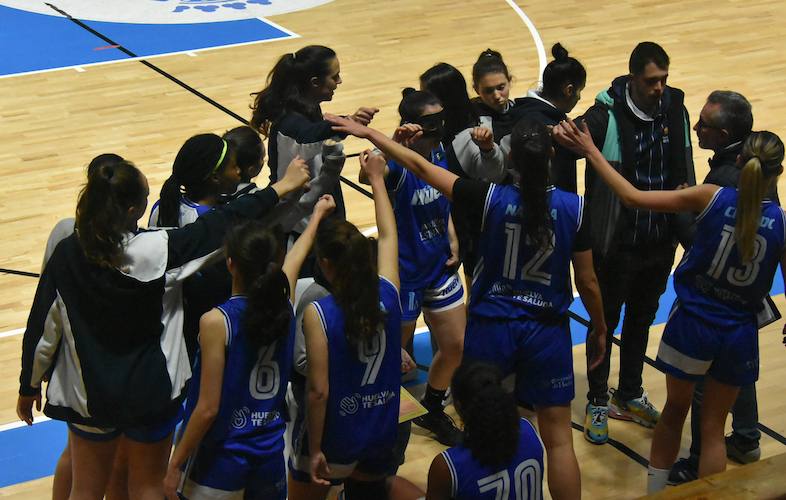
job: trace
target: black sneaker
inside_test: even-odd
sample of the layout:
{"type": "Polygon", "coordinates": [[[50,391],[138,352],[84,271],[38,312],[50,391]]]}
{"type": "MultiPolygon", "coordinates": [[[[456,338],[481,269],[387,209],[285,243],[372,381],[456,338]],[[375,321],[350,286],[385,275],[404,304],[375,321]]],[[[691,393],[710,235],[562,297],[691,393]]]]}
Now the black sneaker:
{"type": "Polygon", "coordinates": [[[677,485],[689,482],[698,479],[698,464],[696,460],[691,457],[689,458],[681,458],[674,464],[670,471],[667,482],[670,485],[677,485]]]}
{"type": "Polygon", "coordinates": [[[435,434],[435,439],[442,444],[448,446],[455,446],[461,443],[462,437],[462,433],[456,426],[452,418],[443,411],[438,410],[436,411],[431,411],[424,415],[413,419],[413,422],[420,427],[426,429],[435,434]]]}
{"type": "Polygon", "coordinates": [[[761,452],[758,441],[748,440],[734,433],[730,433],[725,439],[727,451],[727,457],[736,462],[742,464],[747,464],[760,460],[761,452]]]}

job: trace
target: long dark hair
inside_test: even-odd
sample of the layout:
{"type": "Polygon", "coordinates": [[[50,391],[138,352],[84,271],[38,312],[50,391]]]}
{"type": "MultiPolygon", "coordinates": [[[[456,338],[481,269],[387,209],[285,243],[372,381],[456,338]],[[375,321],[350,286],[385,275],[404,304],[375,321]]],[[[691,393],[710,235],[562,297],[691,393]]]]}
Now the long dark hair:
{"type": "Polygon", "coordinates": [[[468,94],[466,81],[460,71],[448,63],[439,63],[423,73],[420,77],[421,88],[434,94],[442,103],[445,110],[445,142],[451,142],[457,133],[465,129],[476,126],[479,122],[478,117],[472,105],[468,94]]]}
{"type": "Polygon", "coordinates": [[[503,60],[502,55],[498,52],[489,48],[482,52],[473,66],[472,71],[473,86],[477,86],[480,79],[489,74],[503,74],[509,82],[511,78],[507,67],[503,60]]]}
{"type": "Polygon", "coordinates": [[[89,175],[87,183],[81,191],[77,202],[75,227],[77,238],[87,259],[95,264],[105,267],[118,267],[123,252],[122,243],[124,236],[128,231],[128,209],[134,206],[140,206],[145,202],[146,192],[143,181],[144,175],[129,161],[106,162],[94,168],[89,175]]]}
{"type": "Polygon", "coordinates": [[[283,255],[282,237],[281,233],[270,229],[258,221],[249,221],[231,228],[225,239],[226,256],[230,258],[238,273],[248,300],[248,306],[244,314],[243,323],[247,336],[255,350],[264,345],[269,345],[279,339],[288,335],[291,318],[289,303],[290,292],[288,280],[281,267],[283,255]]]}
{"type": "Polygon", "coordinates": [[[331,287],[331,291],[344,315],[345,323],[345,336],[351,346],[356,347],[363,341],[372,338],[383,319],[383,315],[379,303],[379,282],[375,252],[372,241],[366,237],[350,222],[334,219],[328,219],[320,224],[316,235],[315,248],[317,257],[326,259],[331,262],[336,272],[331,287]]]}
{"type": "Polygon", "coordinates": [[[223,138],[228,141],[235,153],[236,164],[240,170],[240,177],[242,182],[250,182],[251,178],[258,175],[257,168],[261,169],[262,160],[265,155],[265,148],[259,133],[251,127],[247,126],[239,126],[224,133],[223,138]]]}
{"type": "Polygon", "coordinates": [[[586,71],[583,65],[579,61],[574,58],[569,56],[568,52],[560,43],[556,43],[552,48],[552,54],[555,59],[548,63],[543,73],[543,88],[542,92],[545,97],[554,98],[558,99],[563,97],[562,87],[572,83],[577,90],[584,87],[586,83],[586,71]]]}
{"type": "Polygon", "coordinates": [[[102,166],[116,163],[124,161],[122,157],[116,154],[112,153],[104,153],[98,155],[91,160],[87,167],[87,175],[88,177],[97,169],[102,166]]]}
{"type": "Polygon", "coordinates": [[[313,121],[321,120],[322,116],[320,105],[306,98],[313,77],[322,79],[329,75],[331,62],[336,56],[336,52],[326,46],[311,45],[302,48],[296,52],[282,55],[268,75],[265,88],[258,92],[251,94],[256,96],[252,109],[251,125],[259,130],[266,138],[269,134],[270,126],[288,111],[297,111],[313,121]]]}
{"type": "Polygon", "coordinates": [[[175,227],[179,226],[181,187],[190,198],[197,200],[213,193],[216,188],[214,183],[210,181],[211,175],[222,171],[232,160],[233,153],[228,143],[220,137],[214,134],[199,134],[188,139],[179,150],[174,161],[172,173],[162,186],[160,193],[160,199],[157,225],[164,227],[175,227]]]}
{"type": "Polygon", "coordinates": [[[519,417],[514,397],[501,386],[501,374],[496,367],[483,363],[463,363],[456,371],[453,376],[451,387],[456,408],[464,424],[464,446],[469,449],[473,457],[485,467],[502,467],[511,461],[517,449],[519,436],[519,417]]]}
{"type": "Polygon", "coordinates": [[[522,208],[522,224],[528,243],[543,248],[552,245],[552,223],[549,209],[547,188],[548,184],[550,159],[552,148],[552,141],[551,136],[544,124],[529,118],[523,118],[514,125],[511,134],[511,158],[514,169],[518,174],[522,208]]]}

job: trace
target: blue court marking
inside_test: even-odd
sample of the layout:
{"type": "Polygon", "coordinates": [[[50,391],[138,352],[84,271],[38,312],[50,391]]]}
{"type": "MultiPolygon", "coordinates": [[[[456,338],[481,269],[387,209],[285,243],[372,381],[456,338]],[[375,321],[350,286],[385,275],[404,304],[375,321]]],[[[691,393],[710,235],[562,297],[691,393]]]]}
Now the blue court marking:
{"type": "MultiPolygon", "coordinates": [[[[0,5],[0,44],[4,49],[4,57],[0,59],[0,77],[131,59],[127,55],[63,17],[51,16],[23,11],[0,5]]],[[[85,21],[87,25],[142,57],[146,57],[286,38],[296,36],[262,19],[249,19],[233,21],[191,24],[138,24],[85,21]]]]}
{"type": "MultiPolygon", "coordinates": [[[[67,427],[63,422],[48,421],[30,426],[0,432],[0,487],[7,486],[52,475],[59,457],[66,443],[67,427]]],[[[422,365],[428,365],[433,356],[429,334],[419,334],[414,336],[414,348],[416,361],[422,365]]],[[[666,322],[670,308],[676,296],[673,288],[672,277],[670,277],[665,291],[660,300],[659,308],[653,326],[666,322]]],[[[573,345],[583,344],[586,339],[586,328],[575,321],[571,320],[571,330],[573,345]]],[[[573,303],[570,309],[585,318],[589,316],[578,298],[573,303]]],[[[784,293],[783,283],[778,274],[771,291],[771,296],[784,293]]],[[[418,370],[418,378],[406,386],[425,383],[427,376],[425,370],[418,370]]]]}
{"type": "Polygon", "coordinates": [[[0,433],[0,488],[52,475],[57,461],[67,442],[67,425],[63,422],[51,420],[38,423],[31,427],[26,426],[5,431],[0,433]]]}

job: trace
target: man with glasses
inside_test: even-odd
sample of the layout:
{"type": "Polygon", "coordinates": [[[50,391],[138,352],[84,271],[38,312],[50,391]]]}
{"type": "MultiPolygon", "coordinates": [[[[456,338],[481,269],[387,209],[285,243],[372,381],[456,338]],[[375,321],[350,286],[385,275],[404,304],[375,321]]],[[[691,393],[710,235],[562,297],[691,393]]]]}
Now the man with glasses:
{"type": "MultiPolygon", "coordinates": [[[[737,187],[742,165],[737,160],[745,141],[752,130],[753,120],[751,105],[747,99],[737,92],[716,90],[709,95],[694,129],[698,138],[700,148],[714,151],[714,155],[709,161],[710,171],[704,180],[704,184],[713,184],[723,187],[737,187]]],[[[739,463],[750,463],[760,458],[757,404],[755,384],[740,387],[738,397],[732,409],[732,432],[726,439],[728,457],[739,463]]],[[[699,458],[701,448],[700,415],[703,393],[703,381],[696,384],[691,411],[691,431],[692,439],[689,457],[678,460],[672,468],[669,477],[669,484],[679,484],[697,479],[699,458]]],[[[759,314],[759,328],[770,323],[779,317],[777,310],[771,301],[765,301],[764,314],[759,314]]],[[[771,199],[778,201],[777,191],[769,194],[771,199]]]]}

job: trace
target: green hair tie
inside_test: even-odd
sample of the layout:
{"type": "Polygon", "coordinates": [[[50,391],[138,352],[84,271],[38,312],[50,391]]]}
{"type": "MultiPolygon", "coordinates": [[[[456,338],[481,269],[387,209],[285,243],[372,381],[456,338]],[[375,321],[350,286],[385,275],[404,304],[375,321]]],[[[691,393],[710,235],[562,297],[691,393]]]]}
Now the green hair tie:
{"type": "Polygon", "coordinates": [[[223,148],[220,156],[217,162],[211,171],[206,178],[216,173],[221,165],[223,161],[225,158],[228,147],[227,141],[222,138],[223,148]]]}

